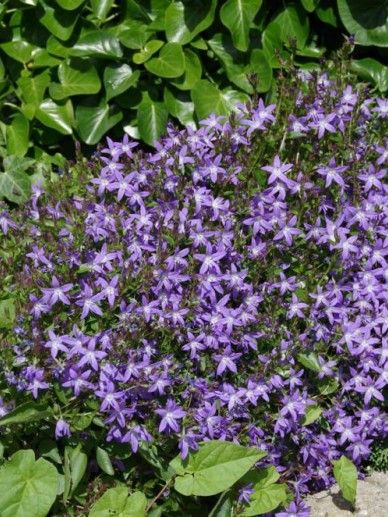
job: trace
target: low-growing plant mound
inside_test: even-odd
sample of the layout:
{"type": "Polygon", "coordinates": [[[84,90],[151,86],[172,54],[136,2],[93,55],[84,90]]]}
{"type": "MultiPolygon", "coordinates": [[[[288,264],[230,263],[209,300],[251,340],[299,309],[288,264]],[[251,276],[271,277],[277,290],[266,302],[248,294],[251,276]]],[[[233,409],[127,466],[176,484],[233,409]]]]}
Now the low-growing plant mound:
{"type": "MultiPolygon", "coordinates": [[[[365,88],[345,85],[327,78],[303,75],[283,83],[277,104],[266,105],[260,100],[239,108],[229,119],[212,116],[203,121],[199,130],[171,128],[152,154],[136,150],[133,142],[108,142],[92,162],[75,165],[72,175],[62,176],[48,194],[36,185],[30,204],[20,211],[0,214],[1,242],[2,314],[10,328],[1,349],[3,435],[11,451],[17,448],[10,438],[13,407],[35,399],[46,420],[26,425],[29,430],[52,425],[51,435],[70,440],[118,443],[143,454],[157,468],[156,454],[166,461],[180,451],[183,459],[205,440],[223,440],[260,448],[268,453],[259,465],[274,465],[298,499],[305,492],[329,486],[333,481],[333,462],[343,454],[359,466],[370,454],[372,441],[383,437],[388,427],[383,410],[387,355],[387,192],[384,165],[388,159],[387,132],[388,101],[368,96],[365,88]],[[12,328],[12,311],[16,309],[17,326],[12,328]]],[[[240,493],[240,503],[249,501],[252,491],[249,482],[240,493]]],[[[289,512],[298,512],[295,502],[289,512]]]]}

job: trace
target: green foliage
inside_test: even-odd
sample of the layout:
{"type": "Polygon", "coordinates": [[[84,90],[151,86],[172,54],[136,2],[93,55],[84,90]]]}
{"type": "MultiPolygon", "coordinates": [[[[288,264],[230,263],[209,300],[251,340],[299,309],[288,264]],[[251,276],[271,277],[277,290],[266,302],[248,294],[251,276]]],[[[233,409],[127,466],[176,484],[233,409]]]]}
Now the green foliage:
{"type": "Polygon", "coordinates": [[[33,450],[19,450],[0,468],[0,514],[4,517],[24,517],[28,515],[32,517],[45,517],[56,499],[58,487],[58,474],[56,468],[48,461],[42,458],[35,461],[35,456],[33,450]]]}
{"type": "Polygon", "coordinates": [[[333,460],[334,469],[333,470],[334,476],[340,487],[343,497],[353,505],[355,504],[356,497],[357,483],[357,470],[355,464],[343,455],[339,460],[333,460]]]}
{"type": "Polygon", "coordinates": [[[251,483],[254,491],[251,497],[251,501],[249,505],[242,514],[247,517],[268,513],[276,509],[278,506],[286,501],[287,497],[286,485],[282,483],[277,483],[280,476],[274,467],[271,466],[264,469],[252,471],[245,476],[242,481],[244,483],[251,483]]]}
{"type": "MultiPolygon", "coordinates": [[[[246,94],[270,92],[274,84],[274,72],[292,53],[296,65],[311,68],[328,48],[336,49],[342,43],[339,34],[348,32],[356,35],[356,44],[387,47],[387,8],[384,0],[372,0],[366,5],[362,0],[337,0],[338,10],[334,2],[311,0],[213,0],[209,1],[169,0],[150,1],[130,0],[116,3],[112,0],[8,0],[2,7],[0,21],[0,110],[6,147],[9,154],[23,157],[27,154],[32,157],[38,146],[50,154],[58,150],[65,154],[76,139],[93,146],[108,133],[125,131],[151,145],[164,131],[169,117],[191,126],[209,114],[213,105],[219,114],[229,113],[236,103],[246,99],[246,94]]],[[[354,70],[384,92],[387,88],[387,68],[375,56],[363,53],[353,64],[354,70]]],[[[1,178],[1,194],[15,203],[23,201],[30,187],[24,174],[6,172],[1,178]]]]}
{"type": "Polygon", "coordinates": [[[377,471],[382,471],[384,472],[388,470],[388,443],[379,441],[372,445],[372,451],[371,455],[369,459],[370,469],[377,471]]]}
{"type": "Polygon", "coordinates": [[[147,504],[147,500],[145,496],[142,492],[135,492],[128,496],[128,489],[123,486],[117,486],[119,487],[108,489],[95,504],[89,513],[89,517],[104,517],[107,515],[114,515],[118,517],[144,517],[146,514],[145,509],[147,504]]]}

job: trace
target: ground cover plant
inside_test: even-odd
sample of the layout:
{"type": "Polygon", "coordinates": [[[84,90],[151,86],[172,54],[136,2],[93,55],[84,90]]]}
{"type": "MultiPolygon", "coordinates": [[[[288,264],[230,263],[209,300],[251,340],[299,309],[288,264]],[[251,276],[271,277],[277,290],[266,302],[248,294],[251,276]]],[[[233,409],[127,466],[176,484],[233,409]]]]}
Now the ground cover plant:
{"type": "Polygon", "coordinates": [[[346,69],[339,77],[290,69],[282,72],[276,105],[255,96],[227,117],[211,115],[202,121],[199,130],[169,126],[167,136],[155,143],[155,152],[146,152],[127,137],[101,145],[90,160],[81,159],[46,189],[35,184],[29,203],[11,212],[4,202],[0,210],[1,249],[0,254],[1,393],[0,450],[4,463],[0,471],[0,515],[57,515],[109,515],[109,510],[129,515],[310,515],[302,498],[307,492],[328,487],[337,479],[346,498],[354,503],[356,482],[375,444],[382,443],[388,430],[383,395],[387,380],[387,189],[386,182],[388,101],[347,79],[346,69]]]}
{"type": "Polygon", "coordinates": [[[9,154],[34,158],[43,150],[52,154],[59,151],[68,157],[72,156],[75,140],[94,145],[115,128],[118,136],[124,130],[150,144],[164,132],[168,118],[187,124],[193,124],[211,113],[227,114],[235,103],[246,99],[253,91],[266,92],[271,88],[276,70],[291,50],[297,55],[296,60],[300,67],[317,67],[323,55],[327,57],[341,46],[343,35],[353,35],[357,46],[352,65],[358,73],[372,82],[383,92],[388,89],[388,70],[384,64],[388,42],[386,0],[295,0],[189,0],[185,1],[157,0],[4,0],[0,6],[0,128],[5,135],[9,154]],[[247,78],[252,69],[260,78],[254,88],[247,78]]]}

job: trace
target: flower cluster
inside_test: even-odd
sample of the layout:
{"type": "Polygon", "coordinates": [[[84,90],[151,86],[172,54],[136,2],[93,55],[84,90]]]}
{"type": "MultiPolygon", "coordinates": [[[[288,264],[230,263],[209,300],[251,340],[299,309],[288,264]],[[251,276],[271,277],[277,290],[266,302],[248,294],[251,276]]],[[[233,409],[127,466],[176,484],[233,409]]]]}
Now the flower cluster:
{"type": "MultiPolygon", "coordinates": [[[[5,385],[34,398],[52,397],[60,408],[58,392],[69,398],[57,418],[56,437],[70,435],[75,407],[80,412],[89,399],[98,400],[98,411],[107,429],[106,439],[128,444],[135,453],[142,442],[174,440],[184,457],[206,439],[231,440],[268,450],[264,463],[273,463],[297,495],[332,484],[332,460],[344,453],[358,465],[369,456],[371,443],[388,432],[382,405],[387,378],[387,232],[388,202],[384,165],[388,160],[388,141],[383,139],[387,117],[386,100],[369,98],[363,88],[342,87],[323,76],[302,81],[290,92],[289,109],[257,102],[239,108],[230,118],[211,116],[201,122],[200,129],[169,130],[151,154],[136,150],[126,136],[122,142],[108,141],[88,167],[93,176],[80,194],[52,196],[35,185],[30,204],[20,214],[0,213],[0,231],[14,243],[27,234],[25,255],[14,264],[17,287],[24,293],[13,338],[9,340],[2,368],[5,385]]],[[[13,400],[3,400],[0,411],[4,413],[13,400]]],[[[239,497],[249,501],[249,487],[239,497]]]]}

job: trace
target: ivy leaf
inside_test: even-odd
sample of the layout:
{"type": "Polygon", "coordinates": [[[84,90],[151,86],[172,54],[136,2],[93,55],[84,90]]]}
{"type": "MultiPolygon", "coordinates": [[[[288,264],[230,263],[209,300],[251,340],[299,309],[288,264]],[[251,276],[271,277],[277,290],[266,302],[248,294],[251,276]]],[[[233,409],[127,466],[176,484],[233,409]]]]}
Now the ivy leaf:
{"type": "Polygon", "coordinates": [[[102,100],[98,106],[79,105],[76,110],[76,118],[78,131],[83,141],[89,145],[93,145],[99,142],[107,131],[117,124],[122,119],[123,115],[121,111],[117,111],[112,108],[102,100]]]}
{"type": "Polygon", "coordinates": [[[91,5],[92,11],[95,17],[101,21],[105,21],[109,13],[113,6],[114,2],[114,0],[91,0],[91,5]]]}
{"type": "Polygon", "coordinates": [[[141,137],[147,144],[152,145],[163,133],[166,127],[168,116],[168,111],[162,102],[157,102],[152,100],[147,93],[146,93],[138,107],[137,114],[139,133],[141,137]]]}
{"type": "Polygon", "coordinates": [[[311,13],[312,12],[314,11],[319,3],[320,0],[301,0],[301,2],[305,10],[311,13]]]}
{"type": "Polygon", "coordinates": [[[193,118],[194,112],[194,104],[188,98],[181,94],[174,93],[169,89],[165,86],[164,93],[164,102],[170,114],[178,119],[182,125],[188,125],[195,126],[193,118]]]}
{"type": "Polygon", "coordinates": [[[133,72],[131,67],[127,64],[123,64],[123,65],[115,67],[106,67],[104,71],[104,85],[106,93],[106,100],[108,101],[124,92],[131,87],[136,85],[140,76],[140,72],[141,71],[137,70],[133,72]]]}
{"type": "Polygon", "coordinates": [[[356,43],[363,45],[374,45],[384,47],[388,47],[388,8],[386,0],[369,0],[366,2],[363,0],[337,0],[337,4],[340,17],[344,25],[349,32],[355,36],[356,43]]]}
{"type": "Polygon", "coordinates": [[[56,103],[50,99],[45,99],[40,104],[36,112],[36,117],[42,124],[63,134],[72,134],[73,111],[71,101],[67,101],[66,103],[56,103]]]}
{"type": "Polygon", "coordinates": [[[306,14],[306,12],[297,5],[291,4],[286,7],[270,22],[266,28],[266,30],[274,28],[281,41],[288,45],[291,40],[295,40],[298,48],[304,48],[309,34],[309,20],[306,14]]]}
{"type": "Polygon", "coordinates": [[[311,352],[312,353],[301,353],[297,355],[297,358],[300,363],[307,368],[316,372],[320,372],[321,371],[321,367],[315,354],[311,352]]]}
{"type": "Polygon", "coordinates": [[[98,464],[102,471],[111,476],[115,475],[114,474],[114,470],[108,453],[103,449],[99,447],[97,447],[96,452],[96,459],[98,464]]]}
{"type": "Polygon", "coordinates": [[[136,50],[138,49],[142,49],[145,45],[150,36],[150,33],[147,25],[140,23],[132,19],[130,24],[125,24],[126,30],[120,30],[118,37],[120,41],[125,47],[136,50]]]}
{"type": "Polygon", "coordinates": [[[141,64],[145,62],[163,46],[164,42],[160,40],[149,40],[141,50],[133,55],[133,62],[136,64],[141,64]]]}
{"type": "Polygon", "coordinates": [[[227,490],[247,472],[251,469],[254,464],[267,454],[259,449],[243,447],[230,442],[214,440],[202,443],[198,451],[189,455],[184,462],[178,455],[170,464],[171,467],[178,475],[175,480],[175,489],[180,493],[187,496],[191,495],[202,496],[211,496],[227,490]]]}
{"type": "Polygon", "coordinates": [[[196,0],[196,2],[183,2],[179,1],[171,3],[165,11],[165,30],[168,41],[178,43],[182,45],[189,43],[197,35],[206,29],[212,24],[214,19],[217,0],[196,0]]]}
{"type": "Polygon", "coordinates": [[[13,59],[22,63],[26,63],[30,61],[33,51],[35,47],[26,41],[24,40],[18,40],[16,41],[12,41],[1,44],[0,47],[7,55],[13,59]]]}
{"type": "Polygon", "coordinates": [[[270,485],[257,489],[254,492],[251,496],[251,500],[249,506],[244,511],[242,515],[245,517],[249,517],[268,513],[274,510],[287,499],[286,484],[270,484],[270,485]]]}
{"type": "Polygon", "coordinates": [[[60,81],[60,84],[55,83],[51,84],[49,89],[51,97],[55,100],[61,100],[70,96],[79,95],[89,95],[97,93],[101,87],[101,83],[96,68],[89,63],[81,60],[72,60],[71,63],[62,62],[58,69],[58,77],[60,81]]]}
{"type": "Polygon", "coordinates": [[[388,90],[388,67],[376,60],[371,58],[365,58],[358,60],[352,60],[351,65],[351,69],[355,72],[361,77],[367,80],[372,80],[377,86],[379,90],[383,93],[388,90]]]}
{"type": "Polygon", "coordinates": [[[35,461],[35,456],[33,450],[19,450],[0,469],[0,513],[2,517],[23,517],[27,516],[36,517],[45,517],[48,513],[56,498],[58,486],[58,473],[54,465],[42,458],[35,461]]]}
{"type": "Polygon", "coordinates": [[[328,395],[332,393],[337,391],[339,387],[339,385],[338,381],[334,378],[326,377],[328,378],[321,379],[318,383],[318,388],[319,392],[323,395],[328,395]]]}
{"type": "Polygon", "coordinates": [[[128,496],[128,489],[124,486],[120,486],[108,489],[102,496],[93,506],[89,514],[89,517],[105,517],[108,515],[114,515],[117,517],[143,517],[146,515],[145,511],[147,504],[147,500],[144,494],[138,491],[128,496]]]}
{"type": "Polygon", "coordinates": [[[66,10],[70,10],[71,11],[76,9],[86,0],[56,0],[57,4],[61,7],[66,10]]]}
{"type": "Polygon", "coordinates": [[[256,91],[259,92],[266,92],[270,89],[272,82],[273,75],[271,67],[266,58],[264,51],[260,49],[253,49],[251,53],[250,63],[248,67],[248,71],[255,73],[257,78],[256,91]]]}
{"type": "Polygon", "coordinates": [[[356,500],[357,480],[357,469],[353,462],[344,456],[340,456],[342,457],[338,460],[333,461],[334,468],[333,470],[334,476],[340,487],[343,497],[348,501],[354,506],[356,500]]]}
{"type": "Polygon", "coordinates": [[[222,22],[229,30],[232,36],[234,46],[241,51],[247,51],[249,44],[249,30],[254,18],[261,6],[262,0],[227,0],[223,5],[220,11],[220,17],[222,22]]]}
{"type": "Polygon", "coordinates": [[[17,113],[14,117],[10,125],[8,125],[6,130],[7,146],[7,150],[9,154],[20,156],[24,156],[28,150],[29,144],[29,122],[22,113],[17,113]]]}
{"type": "Polygon", "coordinates": [[[320,417],[322,413],[322,409],[320,406],[316,405],[312,405],[307,407],[305,415],[302,417],[301,424],[305,426],[310,424],[314,422],[320,417]]]}
{"type": "Polygon", "coordinates": [[[19,88],[22,99],[25,103],[31,104],[34,108],[34,113],[37,108],[42,101],[46,90],[50,82],[50,74],[48,70],[47,70],[33,77],[29,75],[24,75],[20,77],[17,83],[19,88]]]}
{"type": "Polygon", "coordinates": [[[163,46],[158,57],[150,60],[145,63],[146,69],[157,76],[165,78],[176,78],[183,74],[184,70],[184,57],[181,45],[174,43],[168,43],[163,46]]]}
{"type": "Polygon", "coordinates": [[[202,73],[202,67],[201,62],[197,54],[193,51],[189,49],[184,49],[184,65],[185,71],[183,76],[177,80],[171,81],[173,85],[177,88],[181,90],[191,90],[196,83],[200,80],[202,73]]]}
{"type": "Polygon", "coordinates": [[[40,403],[32,402],[27,402],[18,406],[0,419],[0,426],[2,426],[14,424],[27,423],[47,418],[51,413],[46,405],[40,403]]]}
{"type": "Polygon", "coordinates": [[[85,33],[75,44],[69,51],[69,54],[73,56],[85,57],[89,57],[93,56],[99,58],[121,58],[123,54],[119,41],[109,30],[96,30],[85,33]]]}
{"type": "Polygon", "coordinates": [[[19,171],[13,171],[7,170],[0,174],[0,198],[5,198],[12,202],[19,204],[26,202],[29,196],[30,192],[31,184],[29,176],[25,172],[19,171]]]}
{"type": "Polygon", "coordinates": [[[78,19],[79,13],[77,12],[76,14],[71,11],[65,10],[57,6],[55,8],[48,4],[42,0],[38,0],[42,8],[42,13],[39,19],[40,23],[45,26],[47,30],[53,34],[57,38],[63,41],[67,41],[71,36],[78,19]]]}
{"type": "Polygon", "coordinates": [[[199,120],[203,119],[212,113],[219,115],[227,115],[237,103],[246,101],[247,97],[240,92],[230,89],[226,89],[222,91],[214,84],[206,80],[200,80],[195,85],[191,92],[191,97],[194,103],[197,116],[199,120]]]}

